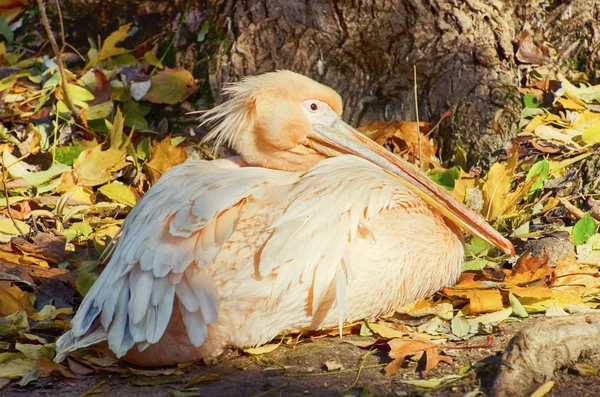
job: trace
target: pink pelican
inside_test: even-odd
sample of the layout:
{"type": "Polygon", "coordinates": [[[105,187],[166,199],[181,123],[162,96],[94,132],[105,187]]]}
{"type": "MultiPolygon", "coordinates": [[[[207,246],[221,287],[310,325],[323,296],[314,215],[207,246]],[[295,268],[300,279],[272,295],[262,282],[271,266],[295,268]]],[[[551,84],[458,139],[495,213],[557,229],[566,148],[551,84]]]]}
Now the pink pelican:
{"type": "Polygon", "coordinates": [[[247,78],[224,89],[228,100],[204,114],[204,122],[215,126],[206,137],[230,146],[240,156],[211,161],[189,161],[170,169],[145,195],[126,218],[108,264],[83,301],[72,322],[72,329],[57,341],[57,361],[79,348],[105,341],[117,357],[142,366],[161,366],[201,359],[212,360],[229,347],[242,348],[260,345],[283,333],[318,329],[392,313],[398,307],[457,282],[465,252],[460,228],[491,243],[507,254],[514,253],[513,245],[477,215],[447,193],[414,166],[388,152],[341,120],[342,100],[333,89],[290,71],[279,71],[247,78]]]}

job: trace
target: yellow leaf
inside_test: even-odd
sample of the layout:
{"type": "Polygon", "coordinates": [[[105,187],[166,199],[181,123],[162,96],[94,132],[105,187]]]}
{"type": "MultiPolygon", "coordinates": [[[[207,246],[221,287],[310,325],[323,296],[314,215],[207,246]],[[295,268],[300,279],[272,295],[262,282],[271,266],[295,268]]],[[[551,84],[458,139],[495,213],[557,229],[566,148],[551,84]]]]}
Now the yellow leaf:
{"type": "Polygon", "coordinates": [[[412,317],[420,317],[429,316],[433,314],[445,320],[451,320],[454,316],[452,303],[446,300],[436,302],[431,299],[422,299],[413,303],[404,306],[396,311],[399,313],[406,314],[412,317]]]}
{"type": "Polygon", "coordinates": [[[455,180],[455,184],[454,188],[451,192],[454,197],[462,203],[466,203],[468,199],[467,194],[467,190],[475,187],[477,183],[477,179],[461,170],[459,179],[455,180]]]}
{"type": "Polygon", "coordinates": [[[17,228],[18,227],[22,233],[27,234],[30,232],[30,227],[25,223],[21,221],[16,219],[12,220],[8,218],[2,218],[0,221],[0,242],[9,242],[12,237],[21,235],[17,228]]]}
{"type": "Polygon", "coordinates": [[[120,170],[128,164],[125,160],[126,155],[124,152],[114,149],[102,150],[101,146],[97,146],[83,151],[75,161],[73,165],[73,174],[78,185],[87,186],[94,186],[103,184],[110,181],[113,172],[120,170]]]}
{"type": "Polygon", "coordinates": [[[549,393],[553,387],[554,385],[554,381],[549,381],[543,384],[532,393],[530,397],[542,397],[549,393]]]}
{"type": "Polygon", "coordinates": [[[596,119],[588,124],[583,131],[582,136],[583,141],[588,144],[592,144],[600,142],[600,119],[596,119]]]}
{"type": "Polygon", "coordinates": [[[388,339],[399,338],[405,336],[406,334],[402,332],[392,328],[383,323],[368,323],[368,327],[375,333],[383,338],[388,339]]]}
{"type": "Polygon", "coordinates": [[[280,345],[281,344],[266,344],[264,345],[259,347],[246,349],[244,351],[249,354],[254,355],[260,355],[269,353],[277,349],[280,345]]]}
{"type": "Polygon", "coordinates": [[[92,60],[86,65],[85,70],[89,70],[103,60],[111,57],[129,52],[130,51],[124,48],[116,47],[116,45],[124,40],[128,37],[128,34],[131,23],[124,25],[120,26],[118,30],[111,33],[104,41],[100,50],[96,54],[92,60]]]}
{"type": "Polygon", "coordinates": [[[572,110],[584,110],[585,108],[585,104],[581,101],[575,98],[571,99],[564,97],[562,97],[558,99],[558,101],[565,109],[572,110]]]}
{"type": "Polygon", "coordinates": [[[29,315],[35,312],[30,300],[29,293],[22,291],[18,286],[12,286],[0,288],[0,316],[6,316],[21,310],[25,310],[29,315]]]}
{"type": "Polygon", "coordinates": [[[513,311],[512,308],[508,308],[499,311],[486,314],[475,317],[467,320],[468,323],[472,326],[481,323],[483,324],[496,323],[503,321],[510,317],[513,311]]]}
{"type": "Polygon", "coordinates": [[[496,220],[501,213],[505,210],[506,200],[506,195],[510,189],[513,176],[517,166],[518,154],[515,154],[510,157],[506,163],[495,163],[491,168],[487,176],[487,179],[482,188],[484,203],[483,215],[489,220],[496,220]]]}
{"type": "Polygon", "coordinates": [[[0,378],[12,379],[16,379],[22,377],[27,373],[32,371],[36,369],[37,365],[36,360],[26,359],[15,359],[7,361],[0,363],[0,378]]]}
{"type": "Polygon", "coordinates": [[[100,192],[111,200],[115,201],[122,204],[132,207],[136,204],[137,200],[134,194],[129,187],[119,183],[114,182],[103,186],[102,185],[99,189],[100,192]]]}
{"type": "Polygon", "coordinates": [[[545,125],[546,123],[543,116],[541,115],[535,115],[529,122],[526,126],[525,125],[524,131],[530,132],[534,132],[537,127],[541,125],[545,125]]]}
{"type": "Polygon", "coordinates": [[[150,160],[146,165],[148,169],[149,178],[152,184],[153,184],[159,179],[162,174],[172,167],[183,162],[187,159],[187,155],[183,147],[172,145],[170,137],[167,138],[160,142],[157,146],[153,148],[150,158],[150,160]]]}

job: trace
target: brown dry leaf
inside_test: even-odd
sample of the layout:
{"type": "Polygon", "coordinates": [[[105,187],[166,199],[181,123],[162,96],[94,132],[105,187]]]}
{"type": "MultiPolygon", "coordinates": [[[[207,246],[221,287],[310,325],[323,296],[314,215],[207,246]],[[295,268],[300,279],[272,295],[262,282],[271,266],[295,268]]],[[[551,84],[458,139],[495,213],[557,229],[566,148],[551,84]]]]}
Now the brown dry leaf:
{"type": "Polygon", "coordinates": [[[66,238],[63,236],[57,236],[49,233],[39,232],[33,236],[33,244],[20,237],[15,237],[11,239],[11,243],[24,253],[42,258],[54,263],[58,263],[65,258],[65,252],[66,238]]]}
{"type": "Polygon", "coordinates": [[[445,288],[441,292],[450,297],[456,297],[469,300],[469,315],[475,315],[499,311],[503,309],[503,299],[499,290],[495,288],[493,289],[469,289],[445,288]]]}
{"type": "Polygon", "coordinates": [[[548,63],[552,60],[551,58],[550,49],[542,43],[536,43],[527,31],[520,32],[517,54],[516,52],[516,57],[521,63],[538,64],[544,64],[548,63]]]}
{"type": "Polygon", "coordinates": [[[12,274],[23,280],[31,282],[39,281],[39,279],[44,279],[57,278],[57,279],[67,283],[74,288],[76,278],[72,272],[66,269],[43,267],[38,266],[34,263],[28,262],[27,260],[36,258],[19,255],[14,254],[0,250],[0,272],[12,274]]]}
{"type": "Polygon", "coordinates": [[[452,361],[450,357],[448,357],[449,361],[445,358],[438,357],[437,352],[438,346],[430,341],[422,340],[404,339],[398,338],[387,342],[390,347],[389,357],[394,360],[385,367],[386,377],[395,374],[400,369],[402,364],[406,357],[431,351],[431,356],[427,353],[427,363],[424,374],[440,362],[443,361],[451,363],[452,361]]]}
{"type": "Polygon", "coordinates": [[[102,150],[101,146],[97,146],[83,151],[75,161],[73,165],[73,172],[74,180],[78,185],[87,186],[95,186],[103,184],[110,181],[113,173],[125,167],[128,163],[125,161],[126,153],[115,149],[102,150]]]}
{"type": "Polygon", "coordinates": [[[209,374],[195,377],[188,382],[184,387],[184,389],[190,388],[191,387],[200,383],[204,383],[216,381],[221,379],[221,376],[217,373],[211,373],[209,374]]]}
{"type": "Polygon", "coordinates": [[[407,160],[413,163],[417,163],[419,154],[418,146],[419,136],[416,134],[419,129],[421,145],[422,168],[439,167],[438,161],[434,159],[437,149],[437,144],[432,142],[426,135],[429,131],[430,127],[430,123],[420,122],[417,129],[417,123],[413,121],[400,121],[398,122],[377,122],[358,128],[363,132],[370,132],[369,137],[381,145],[385,144],[390,138],[394,148],[394,153],[400,155],[407,160]]]}
{"type": "Polygon", "coordinates": [[[67,378],[76,378],[76,376],[72,373],[64,366],[60,364],[54,362],[46,358],[40,358],[37,363],[39,372],[41,377],[46,377],[50,376],[54,374],[59,374],[67,378]]]}
{"type": "Polygon", "coordinates": [[[9,287],[0,287],[0,316],[6,316],[14,313],[20,310],[25,310],[29,314],[33,314],[35,311],[31,303],[29,293],[21,290],[18,286],[11,286],[9,287]]]}
{"type": "Polygon", "coordinates": [[[484,202],[483,215],[490,221],[496,220],[505,210],[508,204],[506,198],[507,193],[509,192],[515,171],[517,167],[518,155],[517,152],[510,157],[506,163],[495,163],[488,172],[487,179],[482,188],[484,202]]]}
{"type": "Polygon", "coordinates": [[[547,277],[551,276],[554,271],[554,269],[548,266],[544,266],[532,272],[530,271],[526,271],[522,273],[516,273],[511,275],[507,277],[507,281],[515,285],[525,285],[530,284],[534,282],[546,280],[547,277]]]}
{"type": "Polygon", "coordinates": [[[150,160],[146,165],[148,170],[149,178],[152,184],[156,183],[162,174],[172,167],[183,162],[187,159],[187,155],[183,147],[177,146],[173,146],[171,142],[171,138],[167,137],[152,149],[150,160]]]}
{"type": "Polygon", "coordinates": [[[452,365],[453,361],[452,358],[449,356],[440,355],[438,352],[438,347],[433,347],[425,350],[426,356],[426,364],[425,368],[422,373],[423,377],[427,375],[429,371],[439,364],[441,362],[445,362],[452,365]]]}
{"type": "Polygon", "coordinates": [[[537,257],[532,255],[528,252],[525,252],[519,259],[515,265],[512,270],[513,274],[516,274],[528,272],[532,272],[537,270],[548,263],[549,257],[545,253],[543,257],[537,257]]]}

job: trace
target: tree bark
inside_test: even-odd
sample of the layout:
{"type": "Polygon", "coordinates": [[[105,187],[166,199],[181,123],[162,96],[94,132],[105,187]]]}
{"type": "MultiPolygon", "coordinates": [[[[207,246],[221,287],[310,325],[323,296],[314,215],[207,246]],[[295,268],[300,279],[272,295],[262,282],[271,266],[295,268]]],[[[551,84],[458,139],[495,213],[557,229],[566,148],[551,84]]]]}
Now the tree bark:
{"type": "Polygon", "coordinates": [[[384,120],[415,120],[415,101],[413,93],[413,64],[417,67],[418,99],[421,120],[436,121],[445,110],[452,109],[455,116],[443,124],[440,133],[442,160],[451,161],[458,145],[467,151],[470,164],[488,166],[494,152],[504,147],[517,130],[520,106],[516,88],[519,82],[519,74],[515,59],[515,42],[521,30],[529,31],[536,39],[547,40],[559,47],[566,60],[574,56],[583,36],[598,40],[598,27],[594,19],[599,7],[594,1],[580,0],[543,8],[540,2],[464,0],[377,0],[371,1],[309,0],[302,2],[291,2],[284,0],[219,0],[212,4],[217,24],[227,22],[226,38],[213,65],[210,77],[212,92],[216,99],[224,83],[238,80],[244,75],[261,73],[277,69],[290,69],[310,76],[333,87],[343,96],[345,104],[344,116],[355,125],[384,120]]]}

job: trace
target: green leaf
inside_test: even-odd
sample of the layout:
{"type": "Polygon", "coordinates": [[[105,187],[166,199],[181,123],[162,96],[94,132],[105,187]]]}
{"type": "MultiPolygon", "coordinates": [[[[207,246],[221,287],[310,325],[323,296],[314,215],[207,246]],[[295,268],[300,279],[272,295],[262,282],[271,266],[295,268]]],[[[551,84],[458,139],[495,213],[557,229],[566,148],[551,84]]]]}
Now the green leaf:
{"type": "Polygon", "coordinates": [[[510,294],[509,292],[509,299],[512,309],[513,312],[516,316],[524,318],[528,317],[528,314],[516,296],[511,292],[510,294]]]}
{"type": "Polygon", "coordinates": [[[83,298],[87,294],[99,276],[93,273],[82,273],[77,277],[76,282],[76,286],[77,290],[83,298]]]}
{"type": "Polygon", "coordinates": [[[488,255],[489,250],[493,248],[493,245],[475,236],[469,243],[465,244],[465,256],[472,257],[480,257],[488,255]]]}
{"type": "Polygon", "coordinates": [[[572,233],[572,237],[573,243],[577,246],[586,243],[590,237],[596,234],[596,224],[594,220],[588,212],[583,217],[583,218],[578,221],[573,228],[572,233]]]}
{"type": "Polygon", "coordinates": [[[92,106],[84,110],[84,116],[89,120],[105,119],[109,117],[113,110],[114,105],[113,101],[108,101],[101,104],[92,106]]]}
{"type": "Polygon", "coordinates": [[[534,164],[530,169],[526,178],[526,182],[527,182],[537,176],[536,180],[531,187],[529,193],[525,197],[526,199],[530,197],[538,190],[544,187],[544,182],[548,179],[550,172],[550,163],[545,159],[534,164]]]}
{"type": "Polygon", "coordinates": [[[70,166],[72,166],[75,160],[86,148],[82,146],[71,145],[65,146],[57,147],[55,151],[55,159],[60,163],[70,166]]]}
{"type": "Polygon", "coordinates": [[[525,94],[523,98],[523,101],[525,108],[539,108],[542,102],[536,95],[530,94],[525,94]]]}
{"type": "Polygon", "coordinates": [[[124,125],[130,128],[134,128],[138,131],[143,131],[149,129],[148,123],[144,117],[150,112],[151,106],[146,104],[142,104],[133,100],[129,100],[123,104],[121,110],[125,118],[124,125]]]}
{"type": "Polygon", "coordinates": [[[150,153],[150,139],[151,138],[147,137],[146,138],[139,142],[139,143],[136,149],[136,153],[139,160],[144,161],[149,159],[150,153]]]}
{"type": "Polygon", "coordinates": [[[488,260],[484,258],[477,258],[472,260],[464,262],[463,264],[462,271],[473,271],[480,270],[484,268],[489,265],[490,266],[497,266],[497,263],[488,260]]]}
{"type": "Polygon", "coordinates": [[[88,237],[92,233],[92,229],[87,221],[78,222],[73,224],[66,230],[63,233],[67,240],[67,243],[80,236],[88,237]]]}
{"type": "Polygon", "coordinates": [[[434,172],[429,176],[437,183],[448,190],[454,189],[455,185],[455,180],[460,177],[460,169],[457,167],[452,167],[452,168],[445,170],[442,172],[434,172]]]}
{"type": "Polygon", "coordinates": [[[4,37],[9,44],[13,42],[14,38],[14,34],[7,21],[1,15],[0,17],[0,35],[4,36],[4,37]]]}
{"type": "Polygon", "coordinates": [[[184,136],[178,136],[180,137],[175,137],[171,138],[171,145],[175,147],[179,145],[186,140],[186,137],[184,136]]]}

